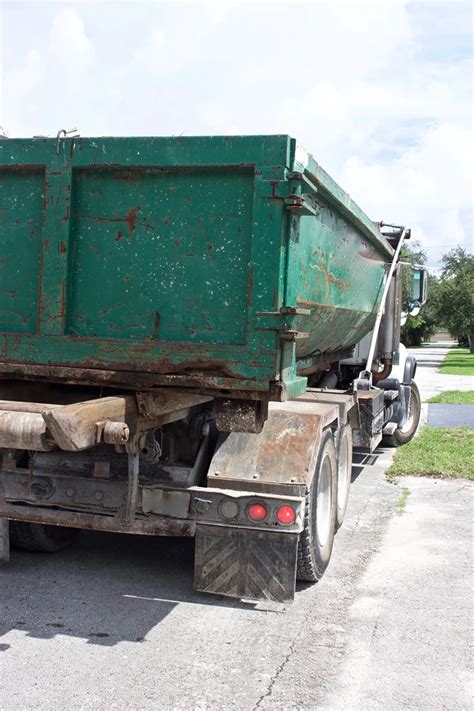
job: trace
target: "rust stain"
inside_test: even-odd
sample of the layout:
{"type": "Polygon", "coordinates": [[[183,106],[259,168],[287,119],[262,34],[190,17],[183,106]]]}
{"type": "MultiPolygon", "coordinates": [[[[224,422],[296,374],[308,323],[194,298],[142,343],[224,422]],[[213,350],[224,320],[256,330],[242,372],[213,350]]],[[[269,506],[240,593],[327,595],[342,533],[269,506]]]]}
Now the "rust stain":
{"type": "Polygon", "coordinates": [[[125,217],[109,217],[89,215],[83,216],[90,220],[99,222],[118,223],[126,223],[128,228],[128,233],[130,237],[135,230],[137,226],[138,216],[139,207],[129,209],[125,217]]]}
{"type": "Polygon", "coordinates": [[[128,211],[126,216],[125,221],[128,227],[129,232],[129,236],[131,236],[135,230],[137,225],[137,216],[139,208],[132,208],[128,211]]]}
{"type": "Polygon", "coordinates": [[[61,240],[59,243],[58,248],[58,252],[61,254],[65,254],[67,251],[67,247],[65,243],[61,240]]]}
{"type": "Polygon", "coordinates": [[[115,241],[119,241],[120,240],[122,236],[122,232],[120,230],[118,231],[117,232],[115,236],[115,241]]]}
{"type": "Polygon", "coordinates": [[[279,180],[270,180],[269,182],[271,186],[272,192],[272,199],[279,199],[279,197],[276,193],[276,192],[278,185],[279,180]]]}
{"type": "Polygon", "coordinates": [[[165,216],[163,220],[163,222],[165,225],[169,224],[170,221],[170,217],[169,216],[165,216]]]}
{"type": "Polygon", "coordinates": [[[325,275],[325,280],[327,284],[333,283],[343,290],[346,286],[344,281],[342,280],[337,279],[334,275],[331,274],[324,264],[320,264],[319,266],[323,271],[325,275]]]}
{"type": "Polygon", "coordinates": [[[273,472],[274,480],[280,480],[287,475],[288,470],[296,472],[295,477],[297,483],[309,482],[314,469],[315,460],[321,435],[322,418],[317,415],[306,416],[283,411],[284,412],[273,412],[266,425],[267,436],[263,440],[257,450],[257,454],[255,466],[257,471],[266,472],[273,472]]]}
{"type": "MultiPolygon", "coordinates": [[[[332,274],[330,272],[324,263],[325,262],[320,262],[316,264],[311,264],[311,268],[320,270],[324,275],[324,280],[327,286],[330,286],[330,284],[333,284],[342,290],[346,290],[346,283],[342,280],[337,278],[332,274]]],[[[314,256],[318,250],[314,250],[316,251],[311,255],[314,256]]]]}
{"type": "Polygon", "coordinates": [[[124,182],[139,183],[141,182],[141,171],[137,170],[129,170],[126,169],[122,170],[114,170],[112,173],[112,179],[119,180],[124,182]]]}

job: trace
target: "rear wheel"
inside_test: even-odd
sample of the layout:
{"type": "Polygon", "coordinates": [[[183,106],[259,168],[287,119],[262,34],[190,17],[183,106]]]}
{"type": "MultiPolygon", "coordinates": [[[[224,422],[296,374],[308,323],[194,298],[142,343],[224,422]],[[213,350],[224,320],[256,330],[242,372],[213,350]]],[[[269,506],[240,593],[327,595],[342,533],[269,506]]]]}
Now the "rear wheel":
{"type": "Polygon", "coordinates": [[[337,445],[337,461],[338,467],[337,492],[336,530],[342,525],[344,518],[348,502],[352,471],[352,430],[349,424],[340,429],[337,445]]]}
{"type": "Polygon", "coordinates": [[[397,428],[392,435],[383,437],[383,444],[387,446],[397,447],[405,444],[412,440],[418,428],[421,412],[421,397],[416,383],[413,381],[410,386],[411,390],[409,407],[407,420],[403,426],[397,428]]]}
{"type": "Polygon", "coordinates": [[[72,544],[78,538],[79,530],[75,529],[39,524],[11,521],[10,524],[10,540],[12,545],[16,548],[29,551],[54,553],[72,544]]]}
{"type": "Polygon", "coordinates": [[[313,480],[306,496],[304,529],[300,536],[298,546],[297,579],[301,581],[316,582],[322,577],[329,563],[332,551],[335,530],[337,502],[337,461],[335,447],[331,431],[327,430],[323,435],[313,480]]]}

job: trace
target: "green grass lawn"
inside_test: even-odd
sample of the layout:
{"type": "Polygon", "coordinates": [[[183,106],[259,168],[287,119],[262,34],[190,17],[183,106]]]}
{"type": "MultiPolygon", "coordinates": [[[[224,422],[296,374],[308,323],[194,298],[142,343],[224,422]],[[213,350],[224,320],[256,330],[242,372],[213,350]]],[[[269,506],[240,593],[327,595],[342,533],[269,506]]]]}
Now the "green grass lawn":
{"type": "Polygon", "coordinates": [[[397,449],[393,462],[387,473],[387,477],[404,476],[402,475],[453,477],[474,480],[474,430],[468,427],[462,427],[454,429],[424,427],[419,435],[408,444],[397,449]]]}
{"type": "Polygon", "coordinates": [[[458,404],[474,404],[474,390],[469,391],[446,391],[439,394],[427,400],[428,403],[458,404]]]}
{"type": "Polygon", "coordinates": [[[438,368],[439,372],[444,374],[465,375],[474,375],[474,353],[470,353],[469,348],[461,348],[457,347],[449,350],[446,356],[438,368]]]}

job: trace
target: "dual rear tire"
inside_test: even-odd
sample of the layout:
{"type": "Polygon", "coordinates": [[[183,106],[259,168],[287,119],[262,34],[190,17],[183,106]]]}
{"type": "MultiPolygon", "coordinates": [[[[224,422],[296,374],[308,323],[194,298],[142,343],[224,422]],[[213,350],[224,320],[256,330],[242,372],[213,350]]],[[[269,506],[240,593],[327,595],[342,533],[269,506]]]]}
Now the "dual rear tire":
{"type": "Polygon", "coordinates": [[[18,549],[35,552],[55,553],[65,548],[74,543],[79,534],[79,530],[62,527],[22,522],[10,521],[10,540],[12,545],[18,549]]]}
{"type": "Polygon", "coordinates": [[[330,430],[324,431],[320,446],[315,471],[311,485],[306,494],[304,528],[300,536],[298,544],[297,579],[301,581],[315,582],[321,579],[329,563],[331,557],[335,533],[342,523],[347,505],[351,476],[352,454],[352,439],[350,426],[346,425],[339,431],[336,443],[330,430]]]}

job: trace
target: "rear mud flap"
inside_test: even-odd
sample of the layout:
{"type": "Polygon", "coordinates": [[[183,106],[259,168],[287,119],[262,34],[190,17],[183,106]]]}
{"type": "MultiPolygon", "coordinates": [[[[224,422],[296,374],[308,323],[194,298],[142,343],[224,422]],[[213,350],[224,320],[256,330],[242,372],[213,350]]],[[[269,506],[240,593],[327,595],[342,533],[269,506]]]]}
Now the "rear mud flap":
{"type": "Polygon", "coordinates": [[[198,525],[196,529],[194,587],[199,591],[252,600],[266,600],[280,602],[290,602],[294,599],[296,575],[298,533],[283,533],[205,525],[198,525]]]}

